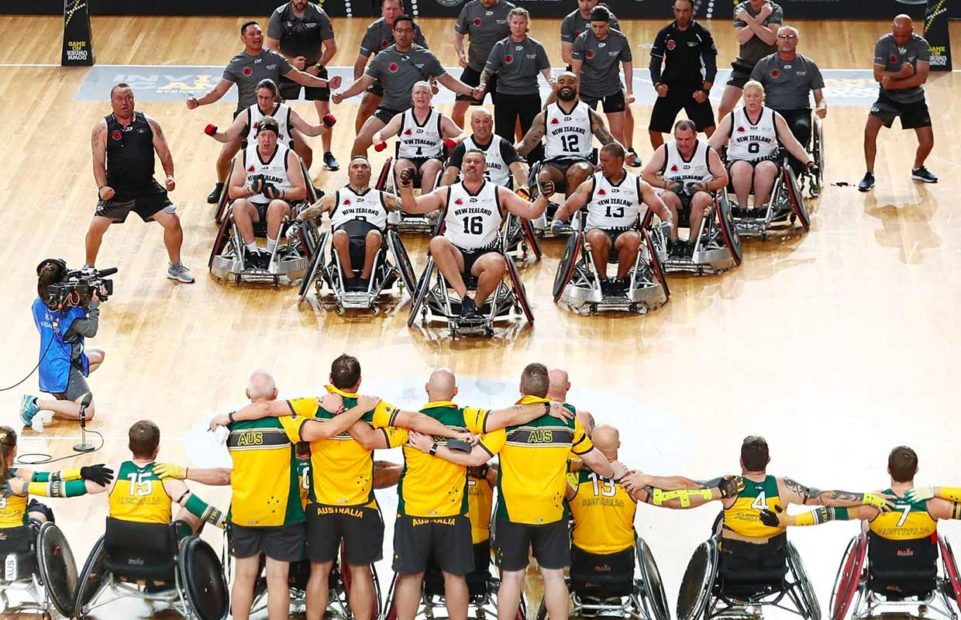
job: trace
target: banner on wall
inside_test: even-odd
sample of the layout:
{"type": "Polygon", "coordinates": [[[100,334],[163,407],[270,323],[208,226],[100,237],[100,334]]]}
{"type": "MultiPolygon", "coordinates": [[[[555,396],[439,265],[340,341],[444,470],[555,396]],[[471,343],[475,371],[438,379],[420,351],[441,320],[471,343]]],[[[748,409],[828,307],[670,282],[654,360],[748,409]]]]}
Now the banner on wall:
{"type": "Polygon", "coordinates": [[[94,57],[88,0],[63,0],[64,27],[63,32],[61,66],[92,66],[94,62],[94,57]]]}
{"type": "Polygon", "coordinates": [[[927,0],[926,11],[924,18],[923,36],[929,43],[931,49],[930,70],[935,71],[952,71],[951,49],[948,24],[950,0],[927,0]]]}

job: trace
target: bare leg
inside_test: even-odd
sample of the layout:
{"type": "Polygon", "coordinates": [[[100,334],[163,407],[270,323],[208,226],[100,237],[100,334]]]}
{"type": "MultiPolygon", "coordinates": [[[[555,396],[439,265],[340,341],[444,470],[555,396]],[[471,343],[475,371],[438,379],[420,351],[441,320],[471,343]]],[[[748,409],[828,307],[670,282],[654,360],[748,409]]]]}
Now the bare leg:
{"type": "Polygon", "coordinates": [[[86,237],[86,255],[85,264],[91,266],[95,265],[104,234],[113,221],[109,218],[95,215],[90,224],[86,237]]]}
{"type": "Polygon", "coordinates": [[[754,171],[754,180],[755,208],[764,208],[767,203],[776,178],[778,173],[778,166],[769,160],[756,165],[754,171]]]}
{"type": "Polygon", "coordinates": [[[333,561],[324,563],[311,563],[311,570],[306,590],[307,614],[306,612],[307,620],[322,620],[329,603],[329,577],[332,567],[333,561]]]}
{"type": "Polygon", "coordinates": [[[276,241],[279,236],[281,227],[284,220],[290,213],[290,207],[285,201],[276,199],[270,202],[267,211],[267,232],[268,240],[276,241]]]}
{"type": "Polygon", "coordinates": [[[452,114],[452,119],[459,127],[464,128],[466,113],[470,105],[470,101],[461,101],[459,100],[455,102],[452,114]]]}
{"type": "Polygon", "coordinates": [[[362,156],[366,156],[368,150],[371,145],[374,133],[378,131],[384,127],[384,122],[373,116],[369,116],[359,130],[352,148],[351,157],[362,156]]]}
{"type": "Polygon", "coordinates": [[[864,151],[866,168],[866,172],[873,173],[877,154],[877,137],[883,125],[882,120],[878,117],[873,115],[869,115],[865,125],[864,136],[864,151]]]}
{"type": "Polygon", "coordinates": [[[663,134],[661,132],[653,130],[649,130],[649,135],[651,144],[653,149],[655,150],[664,144],[663,134]]]}
{"type": "Polygon", "coordinates": [[[443,236],[438,236],[431,239],[429,246],[429,251],[435,262],[437,268],[460,298],[467,297],[467,290],[461,272],[464,266],[463,255],[443,236]]]}
{"type": "Polygon", "coordinates": [[[374,263],[377,253],[381,247],[382,243],[382,234],[378,231],[369,231],[366,236],[365,241],[365,259],[363,269],[361,275],[361,279],[370,279],[372,274],[374,263]]]}
{"type": "Polygon", "coordinates": [[[371,571],[369,565],[348,565],[351,577],[351,586],[349,596],[349,602],[354,620],[372,620],[375,601],[375,594],[371,571]]]}
{"type": "Polygon", "coordinates": [[[734,163],[731,167],[730,174],[737,200],[738,207],[742,209],[747,209],[749,196],[753,179],[753,169],[750,163],[740,161],[734,163]]]}
{"type": "Polygon", "coordinates": [[[524,570],[516,571],[501,571],[501,582],[497,596],[497,612],[498,620],[516,620],[516,616],[519,607],[524,577],[524,570]]]}
{"type": "Polygon", "coordinates": [[[222,145],[221,151],[216,162],[216,171],[218,183],[224,183],[230,170],[230,164],[233,157],[239,152],[241,144],[240,138],[222,145]]]}
{"type": "Polygon", "coordinates": [[[627,150],[633,148],[633,137],[635,126],[634,116],[630,105],[626,105],[624,113],[624,117],[623,136],[624,140],[622,143],[627,150]]]}
{"type": "Polygon", "coordinates": [[[253,205],[244,199],[240,199],[235,202],[231,208],[231,213],[235,223],[239,231],[242,241],[247,244],[255,242],[255,238],[253,224],[260,221],[259,211],[253,205]]]}
{"type": "Polygon", "coordinates": [[[546,569],[542,567],[540,571],[543,577],[544,583],[544,600],[548,615],[551,620],[568,620],[570,603],[569,594],[566,583],[564,579],[563,569],[546,569]]]}
{"type": "Polygon", "coordinates": [[[341,229],[333,233],[332,242],[340,261],[345,281],[353,281],[355,277],[353,270],[349,249],[349,237],[347,233],[341,229]]]}
{"type": "Polygon", "coordinates": [[[915,130],[919,142],[917,150],[913,169],[916,170],[924,166],[924,162],[933,149],[934,143],[934,139],[933,128],[929,126],[927,127],[918,128],[915,130]]]}
{"type": "Polygon", "coordinates": [[[398,574],[395,592],[395,599],[396,611],[398,620],[413,620],[417,612],[419,606],[422,578],[423,580],[423,573],[418,573],[414,574],[398,574]]]}
{"type": "Polygon", "coordinates": [[[607,264],[611,248],[610,238],[602,230],[596,229],[587,232],[587,240],[591,246],[591,256],[599,276],[602,280],[607,278],[607,264]]]}
{"type": "Polygon", "coordinates": [[[628,148],[625,143],[625,112],[606,113],[609,124],[611,135],[621,144],[628,148]]]}
{"type": "Polygon", "coordinates": [[[103,362],[105,358],[105,353],[103,350],[95,349],[85,349],[88,359],[89,372],[92,373],[99,368],[99,367],[103,362]]]}
{"type": "MultiPolygon", "coordinates": [[[[80,419],[80,403],[82,396],[75,401],[50,399],[37,399],[36,403],[38,410],[45,411],[52,411],[56,418],[75,421],[80,419]]],[[[92,400],[85,413],[85,419],[90,422],[95,416],[95,404],[92,400]]]]}
{"type": "MultiPolygon", "coordinates": [[[[330,113],[330,106],[328,101],[315,100],[314,102],[318,117],[318,124],[322,123],[324,117],[330,113]]],[[[322,145],[325,153],[331,152],[332,140],[332,130],[328,129],[322,136],[322,145]]]]}
{"type": "MultiPolygon", "coordinates": [[[[679,212],[682,207],[680,199],[671,191],[666,191],[660,194],[660,197],[671,212],[675,225],[672,229],[671,234],[671,239],[675,241],[678,237],[678,232],[679,212]]],[[[694,230],[693,223],[691,229],[694,230]]]]}
{"type": "Polygon", "coordinates": [[[709,193],[703,192],[698,192],[692,197],[689,218],[690,227],[689,240],[696,243],[698,233],[700,230],[705,213],[711,207],[712,199],[709,193]]]}
{"type": "Polygon", "coordinates": [[[362,98],[355,121],[355,132],[359,134],[365,122],[371,116],[382,101],[383,98],[370,92],[365,92],[362,98]]]}
{"type": "Polygon", "coordinates": [[[717,126],[714,125],[703,128],[703,133],[704,133],[706,137],[710,138],[716,130],[716,127],[717,126]]]}
{"type": "Polygon", "coordinates": [[[572,165],[567,169],[566,176],[566,189],[567,195],[572,195],[580,185],[590,177],[595,170],[591,164],[585,162],[572,165]]]}
{"type": "Polygon", "coordinates": [[[495,290],[503,278],[506,271],[506,263],[504,257],[499,254],[492,252],[482,256],[476,261],[472,267],[472,274],[478,277],[477,288],[475,294],[475,302],[479,308],[495,290]]]}
{"type": "Polygon", "coordinates": [[[724,89],[718,111],[718,119],[722,119],[733,110],[742,94],[742,89],[727,84],[724,89]]]}
{"type": "Polygon", "coordinates": [[[255,584],[259,570],[259,556],[256,555],[248,558],[235,558],[234,581],[231,591],[231,615],[234,620],[248,620],[253,601],[255,584]]]}
{"type": "Polygon", "coordinates": [[[631,231],[623,233],[618,237],[614,248],[618,254],[617,278],[624,280],[628,272],[634,266],[640,246],[640,235],[635,232],[631,231]]]}
{"type": "Polygon", "coordinates": [[[266,572],[268,592],[268,616],[270,620],[287,620],[289,616],[289,592],[288,581],[289,563],[275,560],[268,557],[266,561],[266,572]]]}
{"type": "Polygon", "coordinates": [[[444,572],[443,574],[445,587],[445,602],[450,620],[466,620],[468,609],[468,590],[466,580],[463,575],[455,575],[444,572]]]}
{"type": "Polygon", "coordinates": [[[164,230],[164,242],[168,255],[169,261],[173,264],[179,263],[181,259],[181,249],[183,241],[183,230],[178,216],[174,213],[169,213],[161,211],[153,215],[153,220],[160,224],[164,230]]]}
{"type": "Polygon", "coordinates": [[[433,190],[438,177],[442,170],[442,161],[435,159],[429,159],[420,167],[421,181],[421,195],[426,194],[433,190]]]}
{"type": "MultiPolygon", "coordinates": [[[[302,159],[307,170],[310,170],[312,163],[313,150],[307,142],[305,137],[296,132],[298,137],[293,142],[293,149],[302,159]]],[[[296,133],[293,130],[292,133],[296,133]]],[[[330,133],[329,131],[325,135],[330,133]]]]}

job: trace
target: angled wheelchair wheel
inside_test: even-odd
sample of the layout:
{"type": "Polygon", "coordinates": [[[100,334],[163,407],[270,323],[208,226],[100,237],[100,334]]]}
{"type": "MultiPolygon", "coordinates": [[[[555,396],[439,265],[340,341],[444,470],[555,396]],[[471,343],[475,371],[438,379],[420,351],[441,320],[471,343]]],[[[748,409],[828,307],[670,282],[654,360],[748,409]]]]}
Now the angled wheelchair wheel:
{"type": "Polygon", "coordinates": [[[434,269],[434,262],[432,257],[429,257],[426,265],[419,279],[415,293],[412,296],[413,300],[407,323],[408,327],[413,326],[419,311],[425,302],[431,286],[431,279],[434,269]]]}
{"type": "Polygon", "coordinates": [[[395,230],[388,230],[386,234],[387,238],[387,243],[391,253],[394,262],[399,272],[405,288],[410,296],[414,296],[417,283],[417,278],[408,254],[398,234],[395,230]]]}
{"type": "Polygon", "coordinates": [[[823,187],[825,166],[825,146],[823,132],[823,122],[819,117],[814,116],[812,136],[812,147],[813,157],[817,166],[816,178],[814,182],[816,186],[812,186],[811,191],[811,196],[816,197],[820,194],[823,187]]]}
{"type": "Polygon", "coordinates": [[[178,557],[178,566],[181,577],[181,586],[188,604],[196,616],[202,620],[221,620],[227,618],[229,607],[228,585],[219,558],[211,546],[197,536],[191,536],[180,541],[178,557]]]}
{"type": "Polygon", "coordinates": [[[229,217],[225,217],[220,223],[220,227],[214,241],[208,261],[208,269],[211,269],[215,258],[221,254],[229,241],[232,230],[232,224],[229,217]]]}
{"type": "Polygon", "coordinates": [[[842,620],[846,617],[852,603],[859,589],[867,551],[867,537],[863,533],[852,538],[848,544],[839,567],[831,597],[829,608],[830,620],[842,620]]]}
{"type": "Polygon", "coordinates": [[[66,617],[73,615],[74,605],[74,594],[77,588],[78,576],[76,563],[70,547],[62,531],[52,522],[46,522],[40,528],[37,541],[37,551],[39,570],[46,591],[57,610],[66,617]]]}
{"type": "Polygon", "coordinates": [[[717,575],[719,559],[716,539],[711,538],[696,548],[686,568],[679,591],[676,612],[677,620],[693,620],[703,618],[710,602],[711,595],[717,575]]]}
{"type": "Polygon", "coordinates": [[[529,323],[533,324],[534,320],[534,316],[530,307],[526,294],[526,290],[523,283],[520,278],[517,268],[510,256],[504,255],[507,266],[507,271],[511,281],[513,291],[516,298],[516,304],[519,306],[529,323]]]}
{"type": "Polygon", "coordinates": [[[583,233],[579,231],[574,234],[569,236],[556,273],[552,290],[554,302],[558,303],[562,297],[565,289],[572,279],[576,269],[578,260],[583,246],[583,233]]]}
{"type": "Polygon", "coordinates": [[[809,620],[821,620],[821,611],[819,602],[814,592],[813,587],[803,564],[795,546],[788,540],[786,547],[787,564],[789,569],[793,574],[796,580],[795,586],[799,590],[801,601],[806,608],[802,614],[803,617],[809,620]]]}
{"type": "Polygon", "coordinates": [[[661,285],[664,290],[665,296],[668,300],[670,297],[670,291],[666,276],[655,246],[647,229],[641,229],[641,234],[650,256],[650,264],[655,278],[661,285]]]}
{"type": "Polygon", "coordinates": [[[386,191],[387,183],[391,176],[392,171],[393,159],[392,157],[388,157],[378,176],[375,188],[380,191],[386,191]]]}
{"type": "Polygon", "coordinates": [[[524,218],[519,218],[520,226],[523,236],[535,257],[538,261],[542,258],[543,252],[536,235],[531,220],[524,218]]]}
{"type": "Polygon", "coordinates": [[[229,170],[219,197],[216,208],[214,212],[214,217],[215,221],[218,225],[222,224],[224,218],[228,208],[228,204],[229,200],[228,193],[235,163],[236,163],[236,156],[231,159],[229,170]]]}
{"type": "Polygon", "coordinates": [[[311,286],[319,276],[324,266],[324,251],[329,234],[329,230],[321,233],[315,250],[311,258],[299,291],[299,295],[300,301],[304,301],[306,298],[311,286]]]}
{"type": "Polygon", "coordinates": [[[736,265],[740,265],[743,259],[743,247],[735,225],[729,200],[723,192],[719,192],[715,199],[715,215],[723,240],[729,251],[736,265]]]}
{"type": "Polygon", "coordinates": [[[649,620],[670,620],[670,611],[661,576],[652,552],[645,540],[638,538],[635,547],[641,583],[644,595],[644,605],[647,609],[649,620]]]}
{"type": "Polygon", "coordinates": [[[810,218],[805,206],[800,192],[798,183],[793,171],[788,164],[783,167],[784,183],[790,206],[805,232],[809,231],[810,225],[810,218]]]}
{"type": "Polygon", "coordinates": [[[939,536],[939,546],[943,571],[944,575],[951,587],[951,592],[953,595],[953,599],[961,609],[961,577],[951,545],[947,538],[943,536],[939,536]]]}
{"type": "Polygon", "coordinates": [[[80,618],[85,618],[84,608],[90,603],[103,587],[107,578],[107,573],[105,568],[106,556],[104,545],[104,538],[102,535],[94,545],[79,575],[74,604],[73,614],[80,618]]]}

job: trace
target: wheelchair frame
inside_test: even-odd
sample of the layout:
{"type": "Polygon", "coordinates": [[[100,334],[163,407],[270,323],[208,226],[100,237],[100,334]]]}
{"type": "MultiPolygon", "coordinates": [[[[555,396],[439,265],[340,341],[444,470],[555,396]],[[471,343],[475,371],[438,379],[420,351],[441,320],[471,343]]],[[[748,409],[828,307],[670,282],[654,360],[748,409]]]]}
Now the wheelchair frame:
{"type": "MultiPolygon", "coordinates": [[[[776,178],[767,204],[759,209],[764,212],[764,217],[754,218],[733,216],[737,232],[741,236],[766,240],[769,236],[779,234],[792,234],[799,229],[806,233],[810,227],[810,218],[803,200],[797,179],[788,162],[788,156],[780,156],[780,170],[776,178]]],[[[731,200],[729,194],[726,199],[731,200]]],[[[730,194],[730,185],[727,189],[730,194]]]]}
{"type": "Polygon", "coordinates": [[[696,239],[694,250],[689,257],[672,256],[668,253],[667,240],[659,226],[655,225],[653,210],[647,209],[643,219],[642,227],[646,229],[656,248],[665,273],[691,273],[696,275],[717,274],[734,268],[740,265],[743,259],[743,249],[731,210],[730,202],[724,191],[715,192],[711,214],[702,218],[700,230],[690,238],[696,239]]]}
{"type": "MultiPolygon", "coordinates": [[[[428,234],[436,228],[437,220],[432,217],[433,213],[423,214],[409,214],[401,212],[393,212],[388,215],[388,224],[393,225],[398,232],[416,234],[428,234]]],[[[398,195],[396,176],[393,171],[394,157],[390,156],[385,162],[379,174],[374,189],[398,195]]],[[[432,190],[438,187],[444,170],[447,166],[442,166],[442,170],[437,176],[432,190]]],[[[420,179],[419,175],[413,180],[414,184],[420,179]]]]}
{"type": "MultiPolygon", "coordinates": [[[[532,230],[541,238],[558,238],[568,236],[579,229],[574,222],[564,223],[559,227],[553,228],[549,225],[552,218],[548,217],[550,209],[556,210],[560,205],[549,201],[547,209],[539,218],[531,221],[532,230]]],[[[529,169],[528,180],[528,186],[539,194],[542,190],[538,174],[545,164],[543,160],[534,163],[529,169]]],[[[598,150],[594,149],[587,161],[592,167],[592,175],[597,169],[598,150]]],[[[575,189],[566,188],[566,181],[563,187],[563,194],[566,198],[575,189]]],[[[555,186],[555,195],[561,194],[561,186],[555,186]]],[[[533,194],[532,199],[538,196],[533,194]]]]}
{"type": "Polygon", "coordinates": [[[813,199],[819,197],[823,190],[825,157],[825,151],[823,131],[823,122],[817,115],[812,113],[812,128],[810,144],[806,146],[808,152],[817,166],[814,174],[805,171],[798,180],[802,190],[806,189],[808,196],[813,199]]]}
{"type": "Polygon", "coordinates": [[[27,613],[40,615],[44,620],[52,619],[54,610],[65,617],[71,617],[73,610],[73,592],[77,579],[77,569],[73,554],[62,531],[52,522],[41,523],[31,520],[26,526],[29,537],[29,547],[27,551],[6,553],[3,557],[16,556],[16,575],[7,581],[6,568],[0,575],[0,614],[27,613]],[[66,581],[60,584],[71,591],[65,593],[56,591],[53,583],[56,577],[62,577],[66,581]],[[15,604],[11,604],[10,592],[24,596],[15,604]],[[54,561],[59,563],[64,574],[60,576],[55,574],[54,561]],[[28,571],[28,576],[20,577],[28,571]]]}

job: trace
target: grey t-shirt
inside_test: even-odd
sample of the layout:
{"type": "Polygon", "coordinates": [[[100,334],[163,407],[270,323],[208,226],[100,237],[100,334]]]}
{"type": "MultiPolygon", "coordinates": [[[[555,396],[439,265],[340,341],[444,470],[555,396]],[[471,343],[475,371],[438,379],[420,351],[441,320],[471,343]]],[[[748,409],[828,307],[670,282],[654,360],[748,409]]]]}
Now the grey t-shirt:
{"type": "MultiPolygon", "coordinates": [[[[890,33],[879,38],[875,47],[874,64],[883,65],[886,72],[899,72],[904,62],[911,63],[916,72],[918,62],[930,62],[930,48],[928,43],[923,37],[913,34],[905,47],[899,48],[895,42],[893,34],[890,33]]],[[[924,91],[922,86],[901,90],[887,90],[879,86],[880,94],[898,103],[912,103],[924,100],[924,91]]]]}
{"type": "Polygon", "coordinates": [[[782,60],[776,52],[759,60],[752,71],[751,78],[761,83],[765,90],[765,105],[777,111],[810,108],[810,92],[824,88],[823,78],[815,62],[800,54],[790,61],[782,60]]]}
{"type": "Polygon", "coordinates": [[[572,50],[572,58],[583,62],[581,70],[580,89],[581,96],[591,99],[597,99],[615,94],[622,88],[619,71],[621,62],[633,62],[630,44],[625,35],[619,31],[611,29],[603,42],[597,38],[592,30],[582,33],[575,39],[572,50]]]}
{"type": "MultiPolygon", "coordinates": [[[[361,56],[369,58],[372,54],[376,54],[381,51],[394,44],[394,39],[392,27],[388,26],[384,18],[380,18],[369,25],[362,39],[359,52],[361,56]]],[[[424,48],[428,47],[427,43],[421,31],[419,26],[414,24],[414,36],[413,43],[424,48]]]]}
{"type": "Polygon", "coordinates": [[[376,79],[382,84],[384,91],[381,107],[398,112],[406,110],[412,106],[410,94],[412,88],[416,82],[443,75],[445,71],[436,57],[427,49],[415,44],[408,52],[400,52],[392,45],[378,53],[367,68],[366,74],[376,79]]]}
{"type": "MultiPolygon", "coordinates": [[[[740,45],[737,62],[752,67],[762,58],[777,51],[776,44],[768,45],[755,35],[746,42],[740,45]]],[[[771,14],[761,24],[766,26],[783,24],[783,9],[775,3],[769,1],[773,9],[771,14]]],[[[745,0],[735,7],[735,16],[740,8],[752,17],[757,17],[759,11],[754,11],[749,0],[745,0]]],[[[747,23],[742,20],[735,18],[734,23],[735,28],[747,28],[747,23]]]]}
{"type": "Polygon", "coordinates": [[[313,2],[308,2],[304,10],[304,18],[298,18],[293,12],[290,1],[276,8],[268,21],[267,36],[280,42],[280,50],[289,57],[305,56],[307,65],[315,64],[321,56],[321,47],[322,41],[333,39],[334,33],[330,17],[313,2]]]}
{"type": "MultiPolygon", "coordinates": [[[[590,20],[582,17],[579,10],[575,10],[563,18],[561,25],[561,39],[562,43],[573,43],[576,38],[582,33],[590,30],[590,20]]],[[[620,30],[619,22],[612,14],[610,24],[611,30],[620,30]]]]}
{"type": "Polygon", "coordinates": [[[251,56],[244,51],[232,58],[227,65],[222,78],[236,84],[238,88],[238,110],[243,110],[256,103],[256,85],[263,79],[270,79],[279,85],[281,76],[291,72],[292,68],[288,61],[280,54],[272,50],[264,48],[261,54],[256,56],[251,56]]]}
{"type": "Polygon", "coordinates": [[[529,37],[518,43],[507,37],[495,44],[487,60],[485,67],[497,75],[497,93],[509,95],[526,95],[539,93],[537,74],[551,66],[543,45],[529,37]]]}
{"type": "Polygon", "coordinates": [[[482,71],[492,48],[496,42],[508,36],[510,32],[507,14],[516,6],[512,3],[502,0],[490,9],[483,6],[479,0],[472,0],[463,6],[454,28],[457,33],[469,36],[468,57],[468,64],[470,68],[478,72],[482,71]]]}

